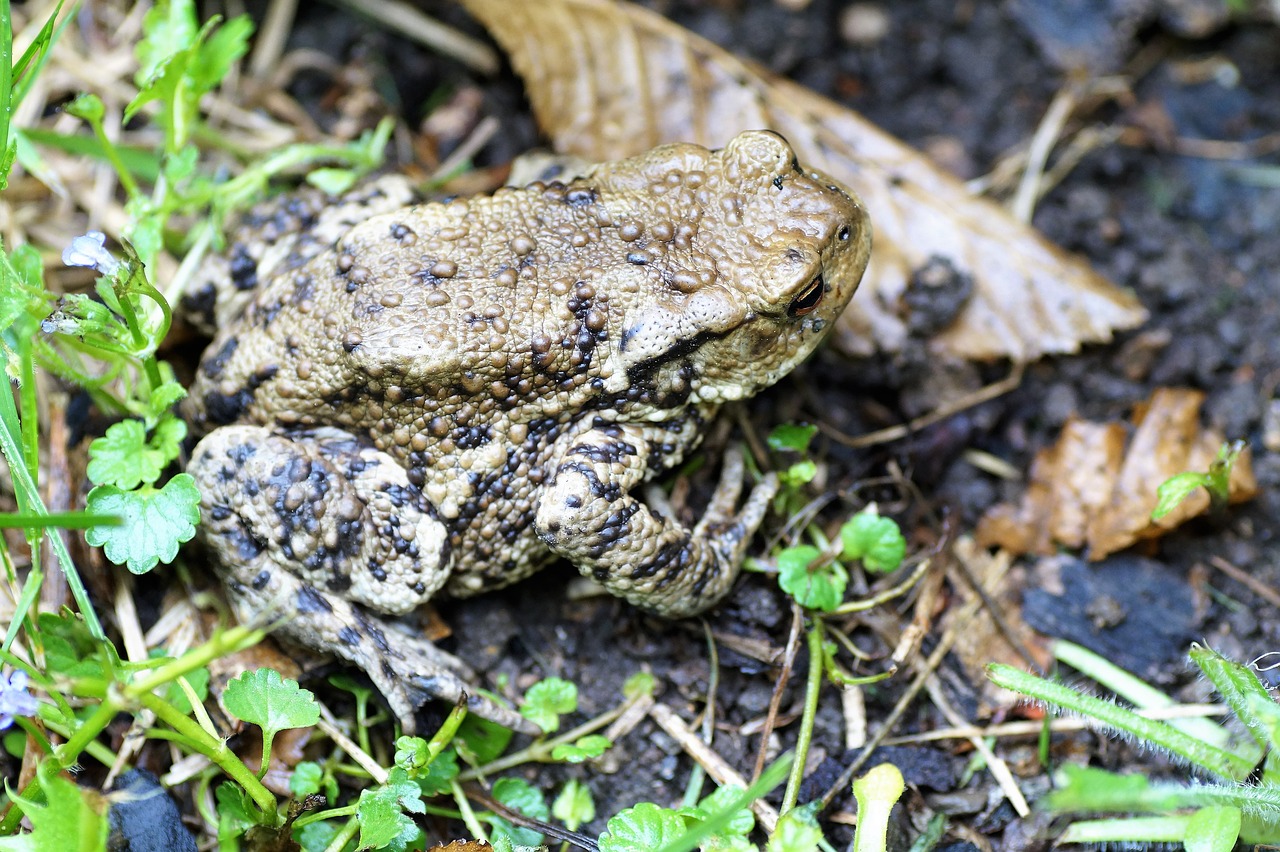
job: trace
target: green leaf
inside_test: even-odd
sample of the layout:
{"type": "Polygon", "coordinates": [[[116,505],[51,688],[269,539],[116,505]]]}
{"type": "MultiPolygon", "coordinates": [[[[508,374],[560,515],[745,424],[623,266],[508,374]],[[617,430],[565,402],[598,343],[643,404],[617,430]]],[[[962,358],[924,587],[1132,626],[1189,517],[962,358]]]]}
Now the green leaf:
{"type": "Polygon", "coordinates": [[[318,168],[310,171],[306,176],[306,182],[330,195],[341,195],[349,190],[358,179],[360,173],[352,169],[332,168],[318,168]]]}
{"type": "Polygon", "coordinates": [[[643,670],[632,675],[623,683],[623,696],[629,700],[644,696],[652,696],[656,686],[656,680],[652,674],[643,670]]]}
{"type": "Polygon", "coordinates": [[[773,451],[784,451],[803,452],[807,450],[810,442],[818,430],[817,426],[806,424],[784,424],[775,427],[767,437],[767,444],[773,451]]]}
{"type": "Polygon", "coordinates": [[[179,545],[193,538],[199,518],[199,493],[191,476],[184,473],[175,476],[161,489],[145,486],[136,491],[124,491],[112,485],[99,485],[90,491],[86,501],[86,509],[93,514],[119,516],[123,522],[114,526],[95,526],[86,531],[86,539],[90,545],[103,547],[108,559],[117,564],[125,564],[134,574],[143,574],[155,567],[158,561],[169,562],[176,557],[179,545]]]}
{"type": "Polygon", "coordinates": [[[144,37],[134,49],[139,65],[135,79],[140,88],[144,87],[150,79],[156,75],[164,63],[173,56],[191,47],[199,30],[193,0],[160,0],[148,11],[143,20],[144,37]]]}
{"type": "Polygon", "coordinates": [[[323,767],[315,761],[301,761],[295,767],[289,778],[289,790],[296,798],[314,794],[319,792],[324,775],[323,767]]]}
{"type": "Polygon", "coordinates": [[[164,459],[164,463],[167,464],[177,458],[187,434],[187,427],[185,422],[173,416],[166,416],[160,420],[153,431],[149,441],[150,449],[164,459]]]}
{"type": "Polygon", "coordinates": [[[588,786],[577,779],[569,779],[553,803],[551,809],[552,815],[572,831],[576,831],[580,826],[594,819],[596,814],[594,801],[588,786]]]}
{"type": "Polygon", "coordinates": [[[551,677],[534,684],[525,694],[523,703],[519,710],[520,714],[537,725],[546,733],[551,733],[557,730],[560,724],[559,715],[574,712],[577,708],[577,688],[575,684],[559,678],[551,677]]]}
{"type": "Polygon", "coordinates": [[[1188,822],[1186,836],[1183,842],[1186,852],[1231,852],[1235,847],[1241,828],[1242,816],[1239,808],[1224,806],[1212,806],[1201,809],[1193,814],[1188,822]]]}
{"type": "Polygon", "coordinates": [[[428,766],[425,772],[420,772],[414,777],[425,797],[429,797],[443,794],[451,791],[451,782],[456,778],[460,771],[458,763],[456,750],[450,747],[441,752],[428,766]]]}
{"type": "Polygon", "coordinates": [[[606,831],[599,839],[600,852],[652,852],[680,838],[685,832],[685,821],[674,811],[648,802],[641,802],[635,806],[621,811],[608,821],[606,831]]]}
{"type": "Polygon", "coordinates": [[[70,678],[81,677],[106,678],[110,667],[108,657],[111,652],[110,646],[96,641],[83,620],[77,615],[64,611],[60,613],[45,612],[40,614],[37,621],[44,646],[48,674],[58,674],[70,678]]]}
{"type": "Polygon", "coordinates": [[[187,71],[196,96],[210,91],[219,86],[232,67],[248,50],[249,40],[254,28],[252,20],[247,15],[241,15],[227,21],[211,32],[195,53],[187,71]]]}
{"type": "Polygon", "coordinates": [[[396,748],[393,759],[394,764],[403,768],[411,777],[418,769],[424,769],[430,764],[430,754],[427,739],[415,736],[399,736],[395,742],[396,748]]]}
{"type": "Polygon", "coordinates": [[[459,728],[455,742],[460,755],[475,765],[481,765],[491,762],[504,752],[514,734],[511,730],[470,713],[463,721],[459,728]]]}
{"type": "Polygon", "coordinates": [[[572,744],[560,744],[554,747],[552,753],[552,759],[569,763],[579,763],[600,757],[613,743],[606,737],[601,735],[588,735],[581,738],[572,744]]]}
{"type": "MultiPolygon", "coordinates": [[[[207,698],[210,675],[208,667],[201,667],[185,674],[184,678],[195,693],[198,699],[202,702],[207,698]]],[[[166,700],[170,703],[183,715],[190,715],[193,709],[187,695],[178,682],[174,681],[168,684],[166,692],[166,700]]]]}
{"type": "Polygon", "coordinates": [[[149,405],[153,416],[159,416],[185,397],[188,393],[177,381],[164,381],[150,392],[149,405]]]}
{"type": "Polygon", "coordinates": [[[242,788],[230,781],[225,781],[217,787],[215,795],[217,804],[218,826],[217,834],[220,845],[225,848],[234,843],[234,839],[241,836],[258,822],[252,817],[256,810],[245,792],[242,788]]]}
{"type": "MultiPolygon", "coordinates": [[[[549,819],[550,813],[542,793],[523,779],[515,777],[503,777],[494,782],[492,793],[495,800],[525,816],[544,822],[549,819]]],[[[486,820],[492,825],[495,837],[505,837],[515,845],[536,846],[542,843],[543,835],[529,828],[516,827],[506,820],[491,814],[486,820]]]]}
{"type": "Polygon", "coordinates": [[[1274,705],[1268,692],[1251,669],[1199,644],[1193,644],[1189,654],[1193,662],[1198,666],[1258,745],[1274,749],[1276,745],[1266,724],[1255,714],[1253,700],[1261,699],[1262,703],[1274,705]]]}
{"type": "Polygon", "coordinates": [[[32,832],[27,835],[0,838],[0,850],[7,852],[67,852],[71,850],[97,850],[106,848],[109,825],[104,813],[100,813],[94,806],[102,807],[102,799],[82,790],[73,783],[49,771],[44,771],[50,764],[41,764],[40,779],[46,803],[41,806],[14,796],[32,825],[32,832]]]}
{"type": "Polygon", "coordinates": [[[148,444],[145,426],[141,421],[131,419],[116,423],[109,427],[104,436],[94,440],[89,447],[90,461],[87,467],[88,479],[98,485],[109,485],[128,491],[144,483],[150,485],[158,478],[169,460],[165,455],[148,444]]]}
{"type": "MultiPolygon", "coordinates": [[[[336,837],[340,827],[337,820],[319,820],[295,829],[293,838],[305,852],[325,852],[336,837]]],[[[342,848],[350,848],[350,842],[342,848]]]]}
{"type": "Polygon", "coordinates": [[[360,824],[359,845],[361,849],[405,848],[408,841],[418,833],[418,827],[405,812],[421,814],[426,811],[418,786],[408,779],[404,770],[397,767],[391,770],[387,784],[373,789],[366,789],[362,791],[357,804],[357,816],[360,824]]]}
{"type": "Polygon", "coordinates": [[[1164,481],[1157,489],[1157,504],[1151,514],[1151,519],[1156,522],[1166,516],[1184,500],[1200,487],[1208,485],[1208,478],[1207,474],[1192,472],[1184,472],[1175,475],[1164,481]]]}
{"type": "Polygon", "coordinates": [[[241,720],[258,726],[264,730],[272,733],[287,729],[315,726],[319,720],[319,706],[311,692],[300,687],[296,681],[282,678],[278,671],[262,668],[245,672],[229,682],[223,694],[223,703],[228,712],[241,720]]]}
{"type": "Polygon", "coordinates": [[[817,464],[809,459],[792,465],[779,473],[780,479],[785,487],[798,488],[812,481],[817,473],[817,464]]]}
{"type": "Polygon", "coordinates": [[[890,573],[900,566],[906,550],[905,540],[897,523],[891,519],[880,516],[871,508],[853,516],[841,526],[840,535],[843,548],[842,557],[847,560],[861,560],[866,570],[872,573],[890,573]]]}
{"type": "Polygon", "coordinates": [[[783,815],[769,838],[764,852],[816,852],[820,842],[824,839],[814,815],[818,802],[794,808],[783,815]]]}
{"type": "Polygon", "coordinates": [[[822,555],[821,551],[809,545],[800,545],[782,550],[777,557],[779,585],[803,607],[828,612],[837,608],[843,599],[849,575],[843,566],[833,561],[813,568],[809,566],[822,555]]]}
{"type": "Polygon", "coordinates": [[[734,785],[725,785],[716,789],[701,800],[696,808],[682,808],[677,812],[682,815],[703,822],[723,812],[732,811],[723,825],[706,839],[709,848],[721,849],[726,848],[736,838],[745,839],[754,828],[755,819],[748,807],[735,807],[744,792],[744,788],[734,785]]]}

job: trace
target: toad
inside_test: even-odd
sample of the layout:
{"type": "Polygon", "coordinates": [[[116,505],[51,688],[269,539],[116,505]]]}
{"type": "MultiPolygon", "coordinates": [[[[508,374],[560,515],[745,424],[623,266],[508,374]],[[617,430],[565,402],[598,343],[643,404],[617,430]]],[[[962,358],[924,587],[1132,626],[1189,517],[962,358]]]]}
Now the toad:
{"type": "MultiPolygon", "coordinates": [[[[392,622],[438,595],[466,597],[515,582],[559,558],[633,604],[673,618],[702,612],[725,596],[777,484],[767,474],[738,506],[744,475],[740,454],[728,453],[717,489],[700,521],[692,529],[640,494],[642,484],[686,459],[723,403],[751,396],[785,375],[816,348],[854,293],[869,257],[870,229],[864,209],[848,189],[800,165],[784,138],[763,131],[742,133],[718,151],[681,143],[591,169],[581,177],[440,203],[420,203],[404,179],[381,178],[339,200],[293,199],[250,217],[211,285],[192,294],[188,303],[218,327],[190,394],[188,414],[199,441],[188,467],[202,493],[200,537],[242,618],[274,621],[288,638],[362,666],[408,730],[424,699],[475,696],[461,662],[392,622]]],[[[527,728],[520,716],[484,698],[469,697],[472,710],[505,724],[527,728]]]]}

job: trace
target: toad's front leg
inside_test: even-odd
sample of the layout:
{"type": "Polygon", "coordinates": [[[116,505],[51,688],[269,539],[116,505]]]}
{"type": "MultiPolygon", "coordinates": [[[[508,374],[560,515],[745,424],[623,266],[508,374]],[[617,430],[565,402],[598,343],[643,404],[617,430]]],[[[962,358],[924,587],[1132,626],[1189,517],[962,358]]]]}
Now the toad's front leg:
{"type": "Polygon", "coordinates": [[[648,476],[652,448],[679,446],[684,437],[672,430],[684,428],[678,420],[670,424],[600,424],[571,441],[555,465],[553,477],[540,498],[534,527],[549,548],[575,564],[581,573],[601,583],[607,590],[637,605],[674,617],[697,614],[713,605],[727,593],[737,575],[748,544],[778,487],[776,477],[770,474],[754,487],[741,511],[734,512],[743,484],[744,464],[737,450],[726,453],[720,483],[701,521],[692,530],[640,501],[629,492],[648,476]]]}
{"type": "Polygon", "coordinates": [[[414,728],[414,710],[429,697],[455,702],[467,693],[472,711],[509,727],[529,731],[529,723],[513,711],[482,698],[463,681],[470,675],[462,663],[419,636],[407,634],[378,614],[401,615],[412,611],[440,588],[449,571],[448,530],[396,460],[343,431],[327,428],[279,436],[259,426],[237,425],[214,430],[197,445],[188,470],[196,479],[202,495],[201,537],[225,582],[241,620],[278,624],[279,631],[290,639],[355,663],[366,671],[408,731],[414,728]]]}

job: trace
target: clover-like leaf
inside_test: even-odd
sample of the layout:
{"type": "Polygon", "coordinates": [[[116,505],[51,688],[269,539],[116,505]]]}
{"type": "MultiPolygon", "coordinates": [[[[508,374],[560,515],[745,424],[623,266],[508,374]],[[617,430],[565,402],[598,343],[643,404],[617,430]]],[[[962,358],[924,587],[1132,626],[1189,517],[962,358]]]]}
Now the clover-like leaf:
{"type": "Polygon", "coordinates": [[[282,678],[279,672],[269,669],[261,668],[245,672],[228,683],[223,695],[223,701],[227,711],[241,720],[259,726],[265,731],[276,732],[287,729],[314,726],[319,720],[319,707],[311,691],[301,688],[295,680],[282,678]]]}
{"type": "Polygon", "coordinates": [[[895,570],[900,566],[906,550],[905,540],[897,523],[872,511],[868,510],[856,514],[842,525],[840,535],[843,547],[842,557],[848,560],[861,560],[866,570],[872,573],[888,573],[895,570]]]}
{"type": "Polygon", "coordinates": [[[789,450],[795,452],[804,452],[808,447],[811,440],[817,431],[817,427],[809,424],[783,424],[774,428],[767,437],[768,446],[775,451],[789,450]]]}
{"type": "Polygon", "coordinates": [[[779,585],[801,605],[807,608],[827,612],[835,610],[842,602],[849,574],[842,565],[834,561],[810,567],[822,554],[818,548],[806,544],[785,549],[777,555],[779,585]]]}
{"type": "Polygon", "coordinates": [[[192,477],[184,473],[175,476],[160,489],[145,486],[135,491],[125,491],[114,485],[99,485],[90,491],[86,501],[86,508],[91,514],[119,516],[121,524],[95,526],[86,530],[86,539],[90,545],[103,547],[108,559],[117,564],[125,564],[132,573],[141,574],[148,572],[160,561],[169,563],[176,557],[179,545],[193,538],[199,518],[199,492],[192,477]]]}
{"type": "Polygon", "coordinates": [[[229,713],[242,720],[259,726],[263,731],[262,761],[260,775],[265,775],[270,756],[271,743],[276,733],[286,729],[315,726],[319,720],[319,706],[311,692],[300,687],[296,681],[284,678],[274,670],[262,668],[246,672],[229,682],[223,694],[223,703],[229,713]]]}
{"type": "Polygon", "coordinates": [[[569,779],[551,806],[551,814],[573,832],[580,826],[594,819],[596,814],[594,800],[588,786],[577,779],[569,779]]]}
{"type": "Polygon", "coordinates": [[[388,781],[385,785],[376,788],[363,790],[357,803],[357,815],[360,826],[359,849],[405,849],[419,831],[418,827],[406,813],[425,813],[425,808],[418,785],[408,779],[404,770],[397,767],[391,770],[388,781]]]}
{"type": "Polygon", "coordinates": [[[520,711],[521,715],[538,725],[546,733],[552,733],[558,729],[560,724],[559,715],[574,712],[577,708],[577,685],[563,679],[551,677],[542,680],[532,686],[526,693],[520,711]]]}
{"type": "Polygon", "coordinates": [[[134,489],[141,484],[151,484],[159,477],[168,460],[163,453],[150,446],[147,440],[145,425],[140,421],[131,419],[115,423],[107,429],[105,435],[92,441],[89,449],[90,459],[87,469],[89,480],[99,485],[112,485],[124,490],[134,489]]]}
{"type": "Polygon", "coordinates": [[[621,811],[608,821],[606,833],[599,838],[600,852],[650,852],[663,847],[682,836],[686,830],[685,822],[675,811],[647,802],[641,802],[635,806],[621,811]]]}

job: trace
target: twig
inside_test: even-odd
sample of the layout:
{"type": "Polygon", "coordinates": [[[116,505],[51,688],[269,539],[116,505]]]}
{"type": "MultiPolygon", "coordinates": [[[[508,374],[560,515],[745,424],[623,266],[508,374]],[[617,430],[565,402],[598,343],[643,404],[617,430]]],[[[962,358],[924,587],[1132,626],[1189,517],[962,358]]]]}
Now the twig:
{"type": "MultiPolygon", "coordinates": [[[[709,747],[666,705],[657,702],[650,710],[649,714],[664,732],[678,743],[690,757],[702,767],[712,779],[722,786],[731,784],[745,788],[749,786],[748,782],[709,747]]],[[[771,833],[777,825],[779,814],[765,799],[759,799],[750,805],[765,833],[771,833]]]]}
{"type": "Polygon", "coordinates": [[[1028,225],[1031,221],[1035,204],[1039,196],[1039,187],[1049,155],[1062,133],[1066,122],[1078,103],[1081,86],[1077,81],[1071,81],[1056,93],[1034,134],[1027,155],[1026,164],[1015,195],[1010,204],[1010,211],[1015,218],[1028,225]]]}
{"type": "Polygon", "coordinates": [[[783,662],[774,686],[765,720],[761,730],[761,740],[752,776],[753,784],[762,774],[767,757],[768,746],[771,735],[776,726],[783,692],[790,677],[800,642],[803,624],[803,614],[799,606],[793,603],[792,607],[793,615],[792,624],[783,658],[783,662]]]}
{"type": "Polygon", "coordinates": [[[937,646],[923,664],[920,670],[859,756],[841,774],[821,798],[823,808],[829,806],[836,796],[846,789],[856,774],[867,762],[876,749],[882,744],[924,687],[928,677],[935,671],[954,644],[963,629],[978,611],[978,603],[974,600],[963,607],[950,627],[944,632],[937,646]]]}
{"type": "MultiPolygon", "coordinates": [[[[971,735],[968,740],[983,757],[993,777],[1018,815],[1024,818],[1030,814],[1029,806],[1006,763],[998,757],[983,738],[971,735]]],[[[924,683],[935,705],[954,727],[969,723],[954,707],[946,696],[936,673],[931,673],[924,683]]]]}
{"type": "Polygon", "coordinates": [[[1216,555],[1209,558],[1209,562],[1220,571],[1248,588],[1254,593],[1274,607],[1280,609],[1280,593],[1221,557],[1216,555]]]}
{"type": "Polygon", "coordinates": [[[499,56],[489,45],[431,18],[410,4],[396,0],[338,0],[339,3],[367,16],[391,30],[452,58],[483,74],[491,75],[499,69],[499,56]]]}
{"type": "Polygon", "coordinates": [[[999,397],[1017,388],[1021,383],[1025,365],[1016,362],[1009,376],[982,388],[934,411],[906,423],[856,436],[849,436],[825,423],[819,422],[820,430],[832,439],[843,445],[855,448],[864,448],[899,440],[962,411],[999,397]]]}

